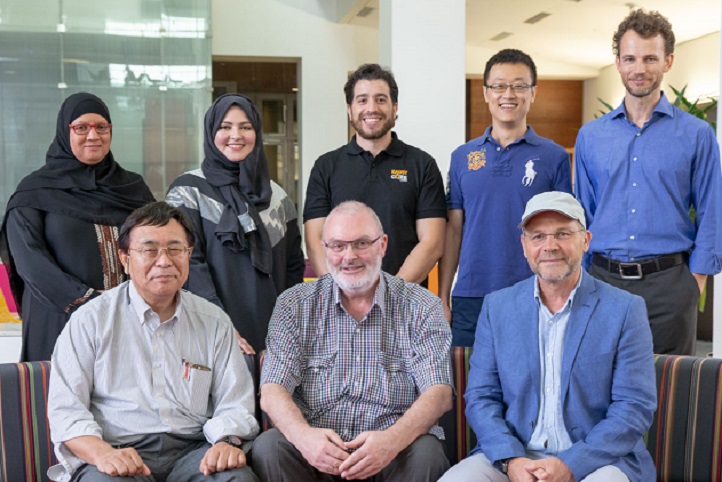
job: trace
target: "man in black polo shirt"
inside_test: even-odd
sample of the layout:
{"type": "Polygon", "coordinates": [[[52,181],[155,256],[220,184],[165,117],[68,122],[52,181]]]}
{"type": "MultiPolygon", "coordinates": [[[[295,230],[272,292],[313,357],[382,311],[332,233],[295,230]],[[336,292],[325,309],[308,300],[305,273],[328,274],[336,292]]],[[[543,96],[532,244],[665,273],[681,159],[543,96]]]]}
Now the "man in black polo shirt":
{"type": "Polygon", "coordinates": [[[322,229],[326,217],[334,207],[344,201],[353,200],[365,203],[377,213],[389,238],[388,248],[382,264],[382,270],[411,282],[422,283],[443,252],[447,209],[442,178],[434,159],[422,150],[404,143],[390,130],[394,127],[398,108],[398,88],[392,73],[375,64],[364,64],[353,73],[344,87],[349,119],[357,133],[347,145],[323,155],[317,160],[309,178],[303,215],[307,254],[318,277],[328,272],[321,242],[322,229]]]}

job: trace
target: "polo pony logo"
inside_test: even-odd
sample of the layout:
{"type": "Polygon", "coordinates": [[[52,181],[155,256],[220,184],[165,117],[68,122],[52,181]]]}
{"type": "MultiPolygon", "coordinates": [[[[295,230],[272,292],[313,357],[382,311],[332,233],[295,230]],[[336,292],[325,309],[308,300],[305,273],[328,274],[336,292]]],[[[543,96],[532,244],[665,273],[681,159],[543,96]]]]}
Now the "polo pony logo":
{"type": "Polygon", "coordinates": [[[537,174],[537,173],[534,169],[534,164],[533,160],[528,160],[525,165],[525,174],[521,181],[524,186],[531,186],[537,174]]]}

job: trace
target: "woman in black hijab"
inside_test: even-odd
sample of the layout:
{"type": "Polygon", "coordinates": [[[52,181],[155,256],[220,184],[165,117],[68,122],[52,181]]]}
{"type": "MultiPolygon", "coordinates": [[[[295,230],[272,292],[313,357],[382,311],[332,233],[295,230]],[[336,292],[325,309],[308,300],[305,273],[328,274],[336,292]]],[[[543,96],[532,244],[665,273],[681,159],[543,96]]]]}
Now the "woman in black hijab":
{"type": "Polygon", "coordinates": [[[190,291],[207,299],[220,306],[227,312],[241,336],[250,343],[250,347],[241,340],[241,346],[247,353],[264,349],[268,325],[277,296],[283,291],[303,280],[304,260],[300,245],[301,239],[295,206],[282,188],[270,179],[267,160],[263,149],[261,116],[251,99],[239,94],[228,94],[217,98],[205,115],[204,151],[205,158],[200,169],[185,173],[174,181],[166,197],[166,202],[181,209],[194,227],[196,239],[187,286],[190,291]]]}
{"type": "Polygon", "coordinates": [[[112,131],[111,119],[107,106],[95,95],[77,92],[64,101],[58,114],[55,137],[46,155],[46,164],[22,180],[9,201],[0,234],[0,255],[8,270],[12,291],[23,321],[23,333],[21,361],[49,360],[57,338],[74,310],[103,291],[115,287],[125,279],[117,255],[118,229],[132,210],[154,200],[148,187],[139,175],[125,170],[115,161],[110,150],[112,131]]]}

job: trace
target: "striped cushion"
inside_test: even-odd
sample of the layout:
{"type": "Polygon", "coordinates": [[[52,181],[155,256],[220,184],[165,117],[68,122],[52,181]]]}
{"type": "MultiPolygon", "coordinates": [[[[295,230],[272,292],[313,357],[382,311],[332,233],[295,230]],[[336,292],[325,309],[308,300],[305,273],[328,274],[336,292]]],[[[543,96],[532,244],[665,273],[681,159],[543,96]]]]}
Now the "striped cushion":
{"type": "Polygon", "coordinates": [[[469,367],[469,361],[472,351],[472,347],[452,347],[451,353],[452,359],[452,369],[456,394],[451,411],[443,416],[439,423],[444,430],[446,438],[445,447],[449,460],[453,465],[467,456],[470,450],[474,448],[477,441],[475,435],[466,422],[464,394],[466,389],[469,367]]]}
{"type": "Polygon", "coordinates": [[[720,442],[722,417],[722,359],[703,358],[667,355],[657,355],[655,361],[658,395],[658,409],[647,437],[647,446],[655,462],[658,474],[657,481],[713,482],[722,480],[722,446],[720,442]]]}
{"type": "Polygon", "coordinates": [[[0,364],[0,482],[26,482],[47,481],[47,468],[57,463],[52,446],[46,412],[50,366],[50,362],[32,362],[28,363],[16,363],[0,364]]]}

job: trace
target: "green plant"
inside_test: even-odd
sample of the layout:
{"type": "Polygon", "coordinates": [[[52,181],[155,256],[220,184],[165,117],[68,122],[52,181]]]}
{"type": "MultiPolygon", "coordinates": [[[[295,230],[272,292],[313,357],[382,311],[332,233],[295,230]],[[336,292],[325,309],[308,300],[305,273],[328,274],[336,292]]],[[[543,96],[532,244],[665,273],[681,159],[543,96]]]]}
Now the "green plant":
{"type": "Polygon", "coordinates": [[[710,98],[711,102],[703,108],[698,108],[699,99],[693,103],[685,97],[685,93],[687,86],[686,84],[680,91],[671,86],[670,88],[676,96],[673,105],[699,118],[708,122],[716,132],[716,122],[707,119],[707,113],[717,105],[718,101],[719,100],[710,98]]]}

